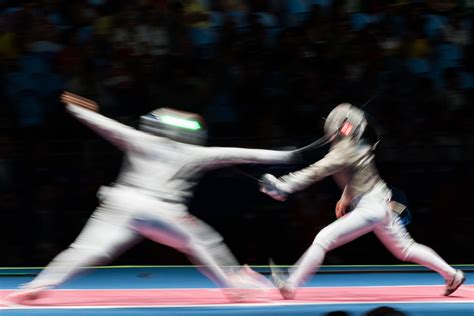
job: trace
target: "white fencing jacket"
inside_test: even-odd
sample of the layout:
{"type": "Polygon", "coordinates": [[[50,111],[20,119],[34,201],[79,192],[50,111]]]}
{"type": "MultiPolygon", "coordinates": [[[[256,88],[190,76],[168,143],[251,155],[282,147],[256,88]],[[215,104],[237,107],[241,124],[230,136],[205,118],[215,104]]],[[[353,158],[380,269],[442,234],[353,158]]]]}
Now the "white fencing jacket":
{"type": "Polygon", "coordinates": [[[355,199],[370,191],[377,186],[382,186],[385,194],[390,194],[390,191],[381,178],[375,166],[374,157],[371,146],[363,142],[348,138],[345,138],[333,144],[329,152],[322,159],[307,167],[299,171],[291,173],[280,178],[276,187],[284,192],[291,193],[304,189],[316,181],[317,181],[332,174],[336,182],[343,191],[341,199],[348,204],[355,199]]]}
{"type": "Polygon", "coordinates": [[[66,107],[69,112],[103,137],[124,151],[125,155],[124,163],[114,186],[125,186],[139,189],[166,201],[182,203],[192,196],[192,190],[198,178],[204,171],[228,165],[246,163],[262,163],[266,164],[283,163],[290,163],[294,154],[290,151],[281,151],[224,147],[206,147],[177,142],[170,139],[153,135],[140,131],[96,113],[69,103],[66,107]]]}

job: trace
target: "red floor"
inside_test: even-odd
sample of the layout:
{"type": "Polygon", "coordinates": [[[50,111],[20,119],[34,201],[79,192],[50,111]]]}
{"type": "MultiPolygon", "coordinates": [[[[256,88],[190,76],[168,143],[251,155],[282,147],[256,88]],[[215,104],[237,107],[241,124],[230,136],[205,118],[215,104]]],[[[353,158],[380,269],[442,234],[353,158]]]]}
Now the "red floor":
{"type": "MultiPolygon", "coordinates": [[[[474,303],[474,285],[463,285],[456,293],[448,297],[442,296],[444,286],[376,286],[354,287],[327,287],[305,288],[300,289],[295,300],[287,301],[283,300],[275,290],[269,290],[265,293],[255,293],[260,299],[249,299],[247,303],[259,305],[299,304],[362,303],[425,303],[429,302],[438,303],[474,303]]],[[[47,295],[27,305],[31,307],[57,307],[64,306],[85,307],[98,306],[119,307],[152,306],[156,307],[165,306],[196,306],[203,305],[230,304],[219,289],[167,289],[137,290],[114,289],[110,290],[50,290],[47,295]]],[[[0,290],[0,301],[4,298],[12,290],[0,290]]],[[[0,309],[5,308],[5,304],[0,303],[0,309]]]]}

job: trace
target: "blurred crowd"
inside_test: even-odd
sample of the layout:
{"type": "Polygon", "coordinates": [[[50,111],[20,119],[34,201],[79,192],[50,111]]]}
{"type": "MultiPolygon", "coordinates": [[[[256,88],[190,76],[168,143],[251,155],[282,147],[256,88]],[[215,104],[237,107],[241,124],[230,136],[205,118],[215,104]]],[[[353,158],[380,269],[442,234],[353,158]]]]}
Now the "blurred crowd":
{"type": "Polygon", "coordinates": [[[237,125],[245,119],[249,132],[259,127],[259,136],[314,134],[315,117],[323,117],[334,104],[345,100],[360,105],[372,97],[378,96],[368,108],[393,138],[415,134],[424,140],[438,133],[463,134],[471,130],[473,113],[469,106],[474,85],[472,3],[452,1],[298,0],[150,0],[133,1],[77,0],[11,1],[3,0],[0,4],[0,51],[2,75],[3,112],[21,127],[43,126],[55,116],[58,92],[69,90],[99,101],[105,113],[132,118],[150,109],[165,105],[184,108],[205,114],[210,124],[237,125]]]}
{"type": "MultiPolygon", "coordinates": [[[[420,190],[419,182],[399,181],[395,184],[410,185],[419,211],[440,214],[453,205],[463,210],[473,199],[458,200],[464,190],[458,186],[473,170],[469,163],[474,156],[474,120],[473,1],[289,0],[68,0],[18,1],[0,0],[0,67],[1,71],[0,138],[0,183],[3,224],[23,220],[26,237],[37,236],[37,244],[28,246],[26,240],[14,227],[6,224],[0,231],[13,264],[29,259],[32,251],[42,260],[49,259],[65,236],[73,235],[73,230],[58,230],[57,222],[80,229],[83,212],[90,213],[96,202],[94,198],[97,187],[112,179],[120,161],[120,154],[66,115],[59,101],[59,94],[66,89],[99,102],[101,113],[134,126],[139,115],[159,107],[166,106],[203,114],[210,128],[211,144],[271,147],[317,138],[321,133],[322,119],[334,105],[345,101],[364,107],[370,114],[384,139],[381,155],[387,164],[406,159],[420,165],[388,165],[390,179],[397,180],[398,172],[427,175],[427,187],[420,190]],[[446,178],[441,186],[429,187],[430,179],[446,178]],[[441,156],[446,160],[434,165],[425,162],[441,156]],[[426,146],[444,146],[441,155],[426,146]],[[65,206],[82,211],[70,214],[62,210],[65,206]],[[446,199],[436,200],[440,191],[446,199]],[[414,149],[402,152],[398,146],[414,149]],[[456,168],[449,164],[454,159],[456,168]]],[[[315,203],[323,209],[332,207],[331,194],[313,196],[310,190],[293,203],[303,220],[315,203]]],[[[251,220],[254,225],[268,220],[268,212],[262,216],[250,214],[240,221],[251,220]]],[[[434,226],[447,221],[440,215],[431,217],[433,236],[437,236],[434,226]]],[[[472,225],[472,217],[466,214],[460,217],[468,225],[472,225]]],[[[308,227],[308,237],[315,234],[314,227],[308,227]]],[[[321,220],[311,215],[314,222],[321,220]]]]}

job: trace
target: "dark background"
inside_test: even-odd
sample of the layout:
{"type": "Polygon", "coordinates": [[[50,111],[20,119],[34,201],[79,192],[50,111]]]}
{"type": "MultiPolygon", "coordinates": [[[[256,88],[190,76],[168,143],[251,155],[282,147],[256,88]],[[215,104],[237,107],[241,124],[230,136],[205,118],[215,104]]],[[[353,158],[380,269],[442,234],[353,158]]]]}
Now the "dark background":
{"type": "MultiPolygon", "coordinates": [[[[95,100],[100,104],[102,114],[135,127],[140,115],[156,108],[166,106],[200,113],[205,117],[210,131],[210,145],[273,148],[303,145],[321,136],[323,118],[337,103],[348,102],[360,106],[376,96],[365,108],[383,138],[377,152],[380,171],[386,181],[406,194],[413,217],[409,229],[416,240],[432,247],[451,263],[472,263],[474,231],[472,180],[474,175],[473,40],[472,1],[220,0],[156,1],[84,0],[12,1],[0,0],[0,65],[1,69],[0,144],[0,266],[43,266],[74,239],[97,204],[95,193],[100,186],[114,180],[120,167],[122,153],[67,115],[59,101],[60,92],[67,90],[95,100]]],[[[281,203],[259,193],[257,184],[242,171],[258,177],[265,172],[280,174],[299,169],[321,157],[327,148],[306,154],[303,162],[290,166],[241,166],[208,173],[197,188],[190,210],[219,230],[242,263],[267,264],[270,256],[279,264],[291,264],[304,252],[320,229],[335,219],[334,206],[341,192],[329,178],[281,203]]],[[[326,264],[375,264],[398,263],[371,234],[327,254],[326,264]]],[[[176,251],[147,241],[118,258],[113,264],[188,264],[187,259],[176,251]]]]}

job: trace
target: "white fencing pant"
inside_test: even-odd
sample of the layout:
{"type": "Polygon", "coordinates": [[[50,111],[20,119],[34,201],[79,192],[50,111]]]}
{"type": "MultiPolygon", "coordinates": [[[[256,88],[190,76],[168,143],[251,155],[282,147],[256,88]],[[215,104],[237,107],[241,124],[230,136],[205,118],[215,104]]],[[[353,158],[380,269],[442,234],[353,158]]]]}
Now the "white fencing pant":
{"type": "Polygon", "coordinates": [[[298,287],[308,280],[319,268],[322,263],[327,252],[372,231],[392,254],[403,261],[409,261],[423,265],[437,272],[447,279],[453,276],[456,270],[450,266],[437,254],[431,249],[415,242],[400,221],[398,215],[391,211],[388,204],[390,196],[374,189],[362,197],[353,211],[338,219],[320,231],[311,245],[291,270],[288,282],[290,286],[298,287]]]}
{"type": "Polygon", "coordinates": [[[26,288],[44,287],[56,287],[69,279],[89,266],[107,263],[135,244],[142,240],[144,236],[159,243],[170,246],[186,254],[192,262],[203,267],[203,272],[221,287],[228,287],[232,286],[221,266],[234,266],[239,265],[230,251],[224,243],[220,234],[203,222],[187,213],[185,205],[165,202],[150,196],[145,195],[134,189],[103,187],[100,192],[101,204],[92,215],[79,235],[71,245],[57,256],[53,260],[34,280],[27,284],[26,288]]]}

